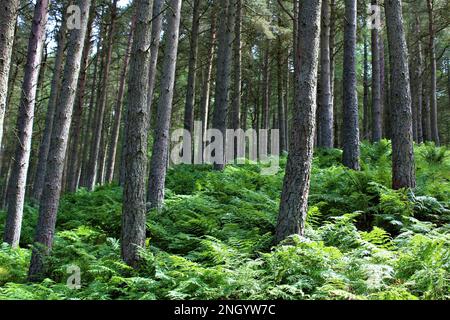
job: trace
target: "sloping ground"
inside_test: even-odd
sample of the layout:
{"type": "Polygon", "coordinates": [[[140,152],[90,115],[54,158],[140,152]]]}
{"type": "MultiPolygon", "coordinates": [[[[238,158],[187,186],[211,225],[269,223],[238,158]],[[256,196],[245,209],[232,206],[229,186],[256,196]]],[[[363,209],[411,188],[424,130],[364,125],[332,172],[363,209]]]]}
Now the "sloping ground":
{"type": "MultiPolygon", "coordinates": [[[[47,280],[37,284],[25,283],[37,213],[37,209],[30,205],[26,209],[21,249],[13,250],[5,244],[0,247],[0,299],[305,299],[450,299],[450,157],[446,149],[424,146],[416,147],[418,187],[414,192],[390,190],[390,146],[386,140],[376,145],[364,145],[362,149],[363,172],[352,172],[339,165],[341,152],[337,150],[319,150],[315,156],[306,237],[293,237],[275,248],[272,244],[283,172],[273,176],[261,176],[259,165],[230,166],[222,173],[212,172],[208,166],[198,167],[179,166],[169,171],[166,207],[161,213],[150,212],[148,216],[148,247],[142,253],[144,261],[140,270],[136,271],[123,264],[120,258],[121,189],[113,186],[100,188],[91,193],[84,190],[63,197],[58,222],[58,231],[52,257],[47,261],[50,272],[47,280]],[[81,289],[70,289],[66,284],[71,264],[81,269],[81,289]]],[[[0,213],[0,224],[3,228],[5,213],[0,213]]]]}

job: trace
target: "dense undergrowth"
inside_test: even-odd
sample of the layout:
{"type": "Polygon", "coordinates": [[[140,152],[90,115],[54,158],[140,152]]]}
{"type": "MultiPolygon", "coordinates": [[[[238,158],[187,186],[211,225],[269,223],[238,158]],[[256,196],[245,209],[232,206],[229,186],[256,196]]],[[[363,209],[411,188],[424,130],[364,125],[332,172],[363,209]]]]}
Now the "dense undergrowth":
{"type": "MultiPolygon", "coordinates": [[[[41,283],[29,284],[26,279],[37,209],[31,205],[26,206],[21,249],[13,250],[4,243],[0,249],[0,299],[381,299],[450,299],[450,157],[446,149],[425,145],[416,147],[418,188],[413,191],[394,191],[388,187],[391,181],[390,146],[388,141],[373,145],[364,144],[362,148],[362,172],[352,172],[340,166],[341,150],[318,150],[314,159],[307,230],[304,238],[295,236],[274,247],[272,242],[283,175],[283,171],[274,176],[261,176],[259,165],[228,166],[224,173],[212,172],[208,166],[179,166],[170,170],[168,175],[166,207],[162,212],[150,212],[148,216],[148,246],[142,253],[144,261],[139,271],[130,268],[120,261],[121,188],[113,186],[102,187],[91,193],[84,190],[63,197],[58,218],[57,234],[52,256],[48,261],[48,278],[41,283]],[[82,289],[69,289],[66,283],[68,276],[67,267],[74,264],[81,268],[82,289]]],[[[0,214],[0,224],[3,229],[5,212],[0,214]]]]}

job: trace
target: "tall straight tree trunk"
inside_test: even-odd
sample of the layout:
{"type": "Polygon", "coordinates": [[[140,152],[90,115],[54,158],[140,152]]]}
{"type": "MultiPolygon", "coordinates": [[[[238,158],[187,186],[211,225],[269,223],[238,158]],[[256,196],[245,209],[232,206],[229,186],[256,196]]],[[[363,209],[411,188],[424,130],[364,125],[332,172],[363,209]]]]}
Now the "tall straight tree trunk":
{"type": "MultiPolygon", "coordinates": [[[[371,33],[372,51],[372,142],[379,142],[382,138],[382,120],[381,97],[381,87],[380,72],[381,68],[380,61],[379,38],[380,38],[379,32],[377,28],[373,28],[371,33]]],[[[378,5],[378,0],[372,0],[372,5],[378,5]]]]}
{"type": "Polygon", "coordinates": [[[382,84],[381,93],[382,101],[384,105],[383,110],[383,136],[388,139],[391,139],[392,133],[391,126],[392,128],[391,121],[390,91],[391,82],[389,71],[389,58],[387,59],[384,57],[388,57],[389,45],[385,51],[385,44],[384,40],[380,37],[380,63],[381,67],[380,80],[382,84]]]}
{"type": "Polygon", "coordinates": [[[181,6],[181,0],[170,0],[170,10],[167,17],[168,22],[167,31],[165,57],[163,67],[163,72],[161,82],[161,95],[159,99],[153,147],[151,160],[149,181],[148,200],[151,208],[161,208],[164,200],[164,194],[165,180],[168,162],[169,146],[170,139],[169,135],[174,89],[176,66],[177,60],[181,6]]]}
{"type": "Polygon", "coordinates": [[[270,129],[270,88],[271,84],[270,77],[270,42],[267,38],[264,42],[264,46],[261,47],[262,50],[264,50],[263,57],[263,67],[262,74],[263,78],[262,95],[263,102],[262,103],[262,124],[261,129],[270,129]]]}
{"type": "Polygon", "coordinates": [[[357,0],[345,0],[344,35],[344,59],[343,84],[343,164],[350,169],[356,170],[360,169],[359,159],[360,155],[359,143],[359,118],[358,109],[357,86],[356,63],[356,49],[357,9],[357,0]]]}
{"type": "Polygon", "coordinates": [[[280,150],[282,153],[287,151],[286,144],[285,117],[286,119],[285,108],[285,104],[288,101],[285,101],[284,84],[284,78],[285,72],[283,62],[284,62],[282,49],[282,42],[281,37],[279,37],[277,42],[278,46],[277,55],[277,86],[278,108],[278,118],[279,140],[280,150]]]}
{"type": "MultiPolygon", "coordinates": [[[[231,69],[232,45],[233,35],[235,23],[235,15],[234,0],[224,0],[220,7],[219,16],[219,29],[217,61],[215,95],[215,107],[213,115],[212,125],[214,129],[220,130],[223,136],[223,146],[225,149],[226,143],[226,136],[227,116],[229,101],[230,73],[231,69]]],[[[215,170],[223,170],[225,167],[225,152],[223,152],[223,159],[219,159],[219,163],[215,162],[213,166],[215,170]]]]}
{"type": "Polygon", "coordinates": [[[318,147],[333,148],[334,144],[333,119],[333,111],[331,85],[330,50],[330,9],[329,0],[322,0],[321,26],[320,59],[320,72],[319,76],[320,86],[320,90],[318,120],[318,130],[320,139],[318,139],[318,147]]]}
{"type": "Polygon", "coordinates": [[[120,126],[122,115],[122,108],[123,100],[125,89],[125,85],[129,62],[133,36],[135,25],[135,21],[133,20],[129,34],[128,42],[123,63],[118,92],[115,108],[114,115],[114,122],[111,136],[110,141],[110,145],[107,163],[106,180],[107,183],[112,183],[114,176],[115,161],[120,130],[120,126]]]}
{"type": "Polygon", "coordinates": [[[12,51],[14,40],[15,29],[19,4],[20,0],[11,0],[2,2],[0,13],[0,149],[2,145],[3,127],[8,89],[8,84],[11,61],[12,51]]]}
{"type": "Polygon", "coordinates": [[[35,242],[43,245],[43,250],[37,248],[33,250],[31,260],[29,272],[29,278],[33,280],[41,280],[44,270],[44,256],[49,253],[52,247],[62,183],[62,178],[72,114],[76,91],[76,87],[80,71],[80,67],[88,19],[91,0],[79,0],[78,5],[80,9],[80,28],[71,29],[67,57],[61,89],[61,94],[57,106],[55,114],[55,120],[48,157],[47,171],[45,181],[46,188],[43,191],[40,202],[38,223],[36,231],[35,242]]]}
{"type": "Polygon", "coordinates": [[[317,78],[320,36],[321,0],[309,0],[302,3],[299,18],[299,48],[302,54],[297,75],[299,92],[297,94],[298,102],[295,106],[293,123],[290,142],[291,143],[285,175],[275,238],[277,243],[294,234],[303,235],[307,211],[313,149],[315,126],[317,78]]]}
{"type": "Polygon", "coordinates": [[[370,116],[369,107],[370,109],[369,102],[369,73],[368,50],[368,44],[367,35],[368,34],[364,33],[363,40],[364,41],[363,46],[364,47],[363,52],[363,89],[363,131],[362,135],[363,139],[368,139],[370,135],[370,116]]]}
{"type": "Polygon", "coordinates": [[[429,21],[429,47],[430,79],[430,98],[431,130],[431,137],[434,142],[438,147],[440,144],[440,140],[438,126],[437,93],[437,74],[436,51],[435,44],[436,40],[435,37],[434,14],[434,0],[427,0],[428,13],[429,21]]]}
{"type": "Polygon", "coordinates": [[[423,68],[423,64],[422,45],[419,36],[421,31],[420,28],[420,24],[419,15],[415,11],[414,16],[413,30],[417,37],[416,43],[414,47],[414,53],[412,56],[413,64],[412,62],[413,69],[412,73],[413,77],[412,81],[412,97],[414,114],[413,123],[415,127],[416,135],[416,143],[423,143],[422,117],[423,99],[423,84],[422,80],[423,68]]]}
{"type": "Polygon", "coordinates": [[[38,0],[35,6],[30,38],[29,39],[27,55],[27,61],[24,72],[24,80],[22,84],[22,91],[17,122],[17,144],[8,189],[8,211],[5,228],[4,241],[16,248],[19,244],[25,195],[27,177],[27,173],[29,165],[34,114],[37,83],[40,69],[43,48],[45,36],[45,27],[48,16],[48,8],[49,4],[48,0],[38,0]]]}
{"type": "Polygon", "coordinates": [[[130,60],[127,109],[126,121],[131,124],[125,126],[124,162],[125,170],[123,197],[122,229],[121,238],[121,255],[124,261],[130,266],[137,267],[140,261],[139,248],[145,247],[146,230],[145,176],[146,176],[148,128],[148,112],[147,101],[150,51],[148,49],[151,43],[151,33],[152,5],[150,0],[135,0],[133,4],[136,17],[136,23],[130,60]]]}
{"type": "MultiPolygon", "coordinates": [[[[200,20],[200,0],[193,0],[193,8],[192,27],[190,37],[190,41],[189,62],[188,71],[187,88],[185,105],[184,114],[184,127],[191,135],[194,130],[194,113],[195,95],[197,72],[198,48],[198,43],[200,20]]],[[[184,146],[190,148],[192,146],[184,146]]]]}
{"type": "MultiPolygon", "coordinates": [[[[234,130],[241,128],[240,121],[241,111],[242,89],[242,81],[241,77],[242,71],[242,38],[241,34],[242,24],[242,0],[235,0],[236,9],[235,32],[233,54],[234,52],[233,63],[233,96],[231,109],[230,116],[231,126],[234,130]]],[[[238,154],[235,152],[236,156],[238,154]]]]}
{"type": "Polygon", "coordinates": [[[149,123],[151,119],[151,108],[153,101],[154,91],[156,80],[158,57],[162,27],[163,9],[164,0],[154,0],[153,4],[152,19],[152,37],[150,50],[151,52],[149,73],[148,94],[148,98],[147,100],[149,112],[149,123]]]}
{"type": "Polygon", "coordinates": [[[66,44],[66,29],[65,6],[63,9],[63,18],[58,35],[57,43],[58,43],[55,60],[51,85],[50,95],[48,104],[44,130],[39,150],[37,169],[32,192],[32,196],[35,200],[39,201],[44,184],[48,154],[54,119],[54,115],[57,101],[61,86],[61,76],[63,65],[64,55],[66,44]]]}
{"type": "Polygon", "coordinates": [[[408,59],[408,53],[403,25],[402,8],[402,4],[401,0],[386,0],[385,4],[387,31],[389,43],[389,50],[391,77],[391,98],[390,102],[391,106],[392,130],[392,153],[393,175],[393,189],[408,188],[414,188],[416,184],[415,179],[415,171],[412,128],[412,118],[410,89],[408,59]]]}
{"type": "Polygon", "coordinates": [[[99,66],[101,63],[101,35],[97,42],[96,50],[96,54],[94,58],[94,65],[93,74],[90,91],[90,95],[88,109],[89,109],[88,114],[84,128],[83,135],[85,142],[82,147],[82,154],[81,165],[79,169],[79,173],[80,177],[79,186],[85,187],[87,185],[88,177],[88,167],[90,144],[92,143],[91,130],[93,126],[92,123],[94,121],[95,115],[94,105],[95,103],[96,95],[98,84],[97,78],[99,66]]]}
{"type": "MultiPolygon", "coordinates": [[[[206,131],[208,127],[208,121],[210,102],[211,80],[213,65],[214,56],[216,41],[216,7],[213,7],[211,15],[211,26],[209,38],[208,48],[206,56],[207,62],[205,68],[203,72],[203,81],[201,97],[200,106],[200,115],[202,123],[202,138],[203,147],[206,137],[206,131]]],[[[203,160],[203,154],[202,157],[203,160]]]]}
{"type": "Polygon", "coordinates": [[[99,168],[99,158],[102,139],[102,133],[104,125],[104,118],[105,116],[107,87],[108,83],[110,67],[111,63],[112,49],[114,37],[117,14],[117,0],[113,0],[111,7],[110,18],[110,24],[108,30],[108,38],[105,50],[106,50],[106,56],[104,68],[102,74],[102,78],[100,88],[100,94],[96,112],[96,118],[94,128],[93,136],[87,169],[87,188],[90,190],[94,190],[98,177],[97,173],[99,168]]]}
{"type": "Polygon", "coordinates": [[[66,174],[66,189],[70,192],[75,192],[78,187],[79,173],[79,168],[80,156],[83,152],[83,148],[79,146],[82,132],[82,120],[85,107],[84,108],[88,70],[89,56],[91,49],[91,37],[93,24],[95,17],[95,0],[90,0],[92,1],[89,14],[89,17],[83,50],[79,77],[77,87],[77,92],[71,129],[71,137],[69,141],[68,154],[67,162],[68,166],[66,174]]]}

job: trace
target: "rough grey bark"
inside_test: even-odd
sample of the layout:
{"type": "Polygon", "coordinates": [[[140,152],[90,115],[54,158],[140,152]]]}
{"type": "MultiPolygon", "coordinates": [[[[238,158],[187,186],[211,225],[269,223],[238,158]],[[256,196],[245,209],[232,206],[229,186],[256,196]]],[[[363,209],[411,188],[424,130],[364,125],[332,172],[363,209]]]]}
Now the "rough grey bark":
{"type": "Polygon", "coordinates": [[[302,54],[300,61],[297,78],[299,91],[297,95],[298,101],[294,108],[293,117],[293,123],[290,142],[290,147],[283,188],[275,238],[276,242],[280,242],[289,236],[295,234],[303,235],[305,223],[310,182],[311,167],[313,152],[313,140],[315,128],[317,73],[318,69],[320,24],[321,0],[310,0],[302,3],[299,18],[299,48],[302,54]]]}
{"type": "Polygon", "coordinates": [[[79,76],[78,80],[76,96],[70,136],[67,163],[68,166],[66,172],[66,189],[70,192],[75,192],[78,187],[80,161],[83,150],[82,146],[80,146],[82,131],[82,120],[85,107],[84,105],[86,96],[87,72],[88,70],[89,56],[91,49],[91,37],[93,24],[95,17],[95,0],[92,0],[89,15],[89,17],[83,50],[79,76]]]}
{"type": "Polygon", "coordinates": [[[0,12],[0,149],[2,145],[3,127],[8,89],[8,83],[10,67],[11,63],[12,49],[14,41],[14,36],[17,17],[19,4],[19,0],[11,0],[7,1],[2,1],[0,12]]]}
{"type": "Polygon", "coordinates": [[[44,259],[51,249],[55,231],[56,218],[59,204],[62,182],[62,177],[73,108],[74,104],[77,83],[79,75],[82,54],[86,32],[91,0],[79,0],[77,3],[80,9],[80,28],[74,28],[70,30],[68,50],[61,89],[61,92],[55,112],[55,120],[48,157],[48,161],[45,182],[46,187],[43,191],[40,202],[38,223],[36,230],[35,242],[42,246],[33,250],[28,276],[32,280],[38,280],[42,279],[44,268],[44,259]]]}
{"type": "MultiPolygon", "coordinates": [[[[211,80],[215,48],[216,38],[216,7],[213,7],[211,15],[211,23],[209,39],[208,47],[206,55],[206,65],[203,71],[202,80],[201,96],[200,107],[200,119],[202,123],[202,138],[203,147],[205,146],[204,144],[206,137],[206,131],[208,127],[210,101],[211,85],[211,80]]],[[[202,151],[201,159],[203,160],[203,153],[202,151]]]]}
{"type": "Polygon", "coordinates": [[[149,73],[148,94],[148,98],[147,100],[149,112],[149,123],[151,119],[151,108],[153,101],[154,89],[156,81],[157,66],[160,41],[162,26],[163,15],[162,8],[165,0],[154,0],[153,4],[152,19],[152,37],[150,50],[151,52],[149,73]]]}
{"type": "Polygon", "coordinates": [[[121,237],[121,254],[124,261],[130,266],[137,267],[140,260],[139,249],[145,247],[146,230],[145,180],[147,169],[148,111],[147,105],[149,66],[150,51],[151,35],[152,4],[151,0],[134,0],[134,6],[136,21],[132,49],[130,57],[127,110],[126,121],[131,124],[125,127],[124,159],[125,169],[123,196],[122,230],[121,237]]]}
{"type": "Polygon", "coordinates": [[[82,147],[82,158],[78,169],[80,178],[79,179],[79,186],[85,187],[87,185],[88,177],[87,178],[88,171],[87,166],[88,166],[90,146],[92,142],[91,133],[92,124],[95,118],[94,113],[95,113],[94,106],[98,84],[97,77],[99,66],[101,63],[101,37],[100,35],[97,42],[95,59],[94,62],[93,74],[90,91],[90,97],[88,107],[89,110],[85,125],[84,124],[83,137],[85,142],[82,147]]]}
{"type": "MultiPolygon", "coordinates": [[[[242,71],[242,38],[241,34],[242,24],[242,0],[235,0],[235,6],[236,10],[235,17],[235,31],[234,29],[235,36],[233,42],[234,45],[233,50],[233,97],[231,106],[230,115],[231,128],[236,129],[234,130],[241,128],[240,121],[241,111],[242,89],[242,81],[241,77],[242,71]]],[[[235,152],[236,156],[238,154],[235,152]]]]}
{"type": "Polygon", "coordinates": [[[392,132],[392,154],[393,176],[393,189],[415,188],[415,171],[412,128],[411,96],[410,91],[408,59],[408,52],[403,25],[402,8],[402,4],[401,0],[386,0],[385,5],[387,30],[389,45],[389,54],[391,81],[392,85],[390,94],[391,96],[390,102],[391,106],[392,132]]]}
{"type": "Polygon", "coordinates": [[[110,139],[110,144],[107,163],[106,174],[106,182],[109,183],[113,182],[115,164],[117,149],[118,142],[120,130],[120,126],[122,115],[122,107],[125,88],[126,77],[127,75],[133,36],[135,26],[135,22],[133,18],[133,20],[130,31],[126,50],[121,73],[119,86],[117,98],[115,106],[114,117],[114,122],[110,139]]]}
{"type": "MultiPolygon", "coordinates": [[[[229,101],[230,73],[231,69],[232,44],[235,21],[235,13],[234,0],[224,0],[220,8],[219,15],[218,46],[216,75],[215,98],[215,107],[213,115],[212,124],[213,128],[221,131],[223,136],[223,143],[224,149],[226,144],[226,136],[227,116],[229,101]]],[[[223,160],[213,164],[215,170],[223,170],[225,167],[225,152],[223,152],[223,160]]]]}
{"type": "Polygon", "coordinates": [[[380,64],[381,68],[380,77],[380,81],[382,86],[381,89],[381,100],[383,104],[383,137],[388,138],[386,139],[391,139],[391,132],[390,101],[390,83],[389,68],[388,63],[389,59],[385,59],[385,57],[388,57],[388,47],[385,51],[385,40],[380,36],[380,64]]]}
{"type": "Polygon", "coordinates": [[[270,91],[271,86],[270,61],[270,39],[265,39],[264,43],[261,47],[261,51],[264,50],[263,56],[262,85],[262,116],[261,129],[270,129],[270,107],[271,89],[270,91]]]}
{"type": "MultiPolygon", "coordinates": [[[[382,121],[381,88],[380,72],[381,68],[380,61],[379,38],[380,38],[379,32],[377,28],[373,28],[371,33],[372,53],[372,142],[379,142],[382,138],[382,121]]],[[[372,5],[378,5],[378,0],[372,0],[372,5]]]]}
{"type": "Polygon", "coordinates": [[[368,49],[368,44],[367,35],[364,31],[363,42],[363,71],[363,126],[362,139],[368,139],[370,135],[370,114],[369,108],[370,110],[369,101],[369,72],[368,49]]]}
{"type": "Polygon", "coordinates": [[[286,119],[285,108],[285,104],[288,101],[285,101],[284,82],[284,77],[285,73],[283,61],[284,63],[285,61],[283,58],[282,45],[280,36],[278,37],[277,64],[277,87],[278,109],[278,120],[279,138],[280,152],[287,152],[286,141],[286,129],[285,125],[286,119]]]}
{"type": "MultiPolygon", "coordinates": [[[[200,0],[193,0],[193,8],[192,27],[190,37],[190,43],[189,60],[188,73],[187,86],[185,106],[184,113],[184,127],[188,132],[192,134],[194,130],[194,113],[195,95],[197,72],[198,48],[198,43],[200,20],[200,0]]],[[[185,146],[190,148],[192,146],[185,146]]]]}
{"type": "Polygon", "coordinates": [[[116,20],[117,16],[117,0],[113,0],[111,7],[110,18],[110,24],[108,30],[108,37],[105,50],[106,50],[106,54],[104,68],[102,72],[101,84],[99,89],[100,93],[96,113],[93,136],[87,169],[87,188],[90,190],[94,190],[98,177],[97,173],[101,159],[99,159],[102,137],[102,133],[104,125],[104,121],[106,105],[106,91],[107,89],[110,70],[113,42],[114,38],[116,20]]]}
{"type": "Polygon", "coordinates": [[[320,90],[320,94],[318,106],[319,110],[318,115],[318,147],[333,148],[334,144],[333,113],[331,85],[330,52],[330,7],[329,0],[322,0],[321,18],[320,55],[320,72],[319,76],[320,90]]]}
{"type": "Polygon", "coordinates": [[[427,4],[429,21],[429,49],[430,77],[430,109],[431,133],[431,137],[434,142],[438,147],[440,144],[440,139],[438,127],[437,87],[437,77],[436,48],[435,44],[436,40],[435,32],[434,19],[434,0],[427,0],[427,4]]]}
{"type": "Polygon", "coordinates": [[[5,228],[4,241],[15,247],[19,245],[25,195],[27,175],[29,164],[34,114],[37,83],[39,74],[45,35],[45,27],[48,15],[48,0],[38,0],[35,5],[30,37],[28,45],[27,60],[24,72],[24,80],[22,84],[22,91],[16,128],[17,128],[17,144],[8,187],[8,211],[5,228]]]}
{"type": "MultiPolygon", "coordinates": [[[[416,133],[416,142],[421,143],[423,142],[422,116],[423,100],[423,83],[422,79],[423,69],[423,62],[422,45],[420,39],[418,38],[415,43],[414,50],[412,57],[412,64],[413,68],[412,72],[413,78],[411,81],[412,85],[413,116],[413,129],[416,133]]],[[[415,12],[413,27],[414,32],[418,37],[421,31],[420,28],[420,24],[419,15],[415,12]]]]}
{"type": "Polygon", "coordinates": [[[344,35],[344,44],[343,99],[343,126],[342,130],[343,136],[343,164],[347,167],[354,170],[360,170],[359,160],[360,154],[358,101],[357,92],[356,57],[356,44],[357,14],[357,0],[345,0],[344,35]]]}
{"type": "Polygon", "coordinates": [[[164,194],[165,180],[168,162],[169,146],[169,135],[174,89],[176,66],[178,49],[179,31],[182,0],[169,0],[170,9],[167,15],[167,19],[168,23],[166,33],[166,40],[165,55],[162,74],[161,85],[161,94],[158,105],[156,123],[150,168],[148,199],[151,208],[161,208],[164,200],[164,194]]]}
{"type": "Polygon", "coordinates": [[[57,101],[61,86],[61,76],[63,65],[64,56],[66,44],[66,31],[65,6],[63,9],[63,18],[57,38],[57,43],[58,43],[55,60],[53,71],[50,93],[48,104],[44,130],[39,149],[38,162],[32,192],[32,197],[39,202],[44,184],[48,154],[54,119],[54,115],[57,101]]]}

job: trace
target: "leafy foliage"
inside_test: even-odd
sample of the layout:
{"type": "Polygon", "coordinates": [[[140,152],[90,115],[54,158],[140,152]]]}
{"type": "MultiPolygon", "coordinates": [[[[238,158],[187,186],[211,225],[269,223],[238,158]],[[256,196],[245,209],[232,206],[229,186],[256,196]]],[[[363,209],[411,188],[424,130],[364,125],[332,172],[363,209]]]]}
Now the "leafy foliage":
{"type": "Polygon", "coordinates": [[[168,171],[167,198],[163,211],[149,211],[147,225],[147,247],[141,251],[144,262],[139,270],[131,269],[120,260],[121,188],[114,186],[103,187],[91,192],[81,190],[63,197],[58,218],[55,244],[48,262],[48,278],[40,283],[29,284],[26,279],[34,227],[38,210],[29,204],[26,208],[21,249],[12,249],[4,243],[0,248],[0,299],[390,299],[450,299],[450,243],[448,167],[447,160],[435,161],[433,170],[422,164],[430,159],[422,153],[431,146],[418,146],[418,187],[415,191],[390,189],[390,145],[386,140],[374,145],[362,145],[363,171],[352,172],[339,165],[340,150],[319,150],[314,160],[310,206],[305,237],[293,236],[277,246],[272,246],[283,173],[272,176],[260,175],[261,166],[253,164],[227,167],[223,173],[214,172],[207,166],[178,166],[168,171]],[[72,290],[66,284],[71,264],[81,269],[81,290],[72,290]]]}

